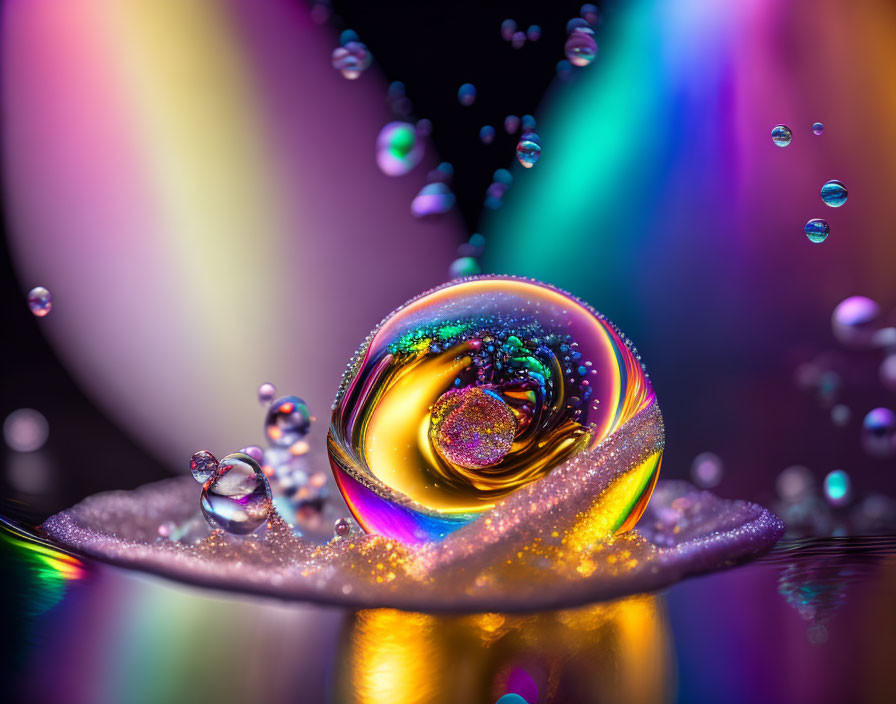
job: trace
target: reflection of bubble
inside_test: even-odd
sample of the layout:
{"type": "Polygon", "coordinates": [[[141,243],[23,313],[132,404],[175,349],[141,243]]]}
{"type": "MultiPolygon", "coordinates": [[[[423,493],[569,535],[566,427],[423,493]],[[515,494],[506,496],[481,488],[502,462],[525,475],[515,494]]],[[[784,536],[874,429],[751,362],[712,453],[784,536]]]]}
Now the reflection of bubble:
{"type": "Polygon", "coordinates": [[[824,125],[820,122],[815,122],[812,126],[813,133],[816,135],[821,135],[824,129],[824,125]]]}
{"type": "Polygon", "coordinates": [[[792,137],[792,131],[786,125],[780,124],[773,127],[771,131],[771,137],[774,144],[780,147],[786,147],[791,143],[792,137]]]}
{"type": "Polygon", "coordinates": [[[820,192],[821,200],[831,207],[841,207],[847,201],[848,192],[844,184],[838,180],[832,180],[825,183],[822,187],[820,192]]]}
{"type": "Polygon", "coordinates": [[[530,132],[522,135],[516,149],[517,158],[521,165],[527,168],[531,168],[536,164],[540,157],[542,149],[538,135],[534,133],[530,132]]]}
{"type": "Polygon", "coordinates": [[[717,455],[711,452],[705,452],[696,456],[692,462],[691,471],[691,476],[695,484],[702,488],[711,488],[716,486],[720,483],[723,476],[723,464],[721,458],[717,455]]]}
{"type": "Polygon", "coordinates": [[[476,275],[482,272],[477,260],[472,256],[462,256],[452,262],[449,271],[450,278],[458,278],[476,275]]]}
{"type": "Polygon", "coordinates": [[[826,475],[823,485],[825,497],[832,506],[841,506],[847,504],[851,497],[851,480],[848,474],[840,469],[832,471],[826,475]]]}
{"type": "Polygon", "coordinates": [[[496,132],[494,127],[490,125],[484,125],[480,130],[479,136],[481,141],[486,144],[489,144],[493,142],[495,138],[496,132]]]}
{"type": "Polygon", "coordinates": [[[27,300],[30,311],[37,317],[43,317],[47,315],[52,308],[52,297],[49,291],[41,285],[30,290],[27,296],[27,300]]]}
{"type": "Polygon", "coordinates": [[[227,532],[242,535],[250,534],[266,521],[270,513],[272,498],[269,485],[257,462],[249,456],[242,453],[234,453],[222,458],[216,473],[204,486],[201,494],[200,505],[204,517],[212,529],[221,529],[227,532]]]}
{"type": "Polygon", "coordinates": [[[398,176],[406,174],[416,167],[422,158],[424,149],[422,140],[418,139],[417,128],[408,122],[395,121],[387,124],[380,130],[376,143],[376,158],[377,164],[383,173],[390,176],[398,176]]]}
{"type": "Polygon", "coordinates": [[[843,344],[854,347],[860,347],[869,345],[873,337],[877,317],[879,313],[879,306],[875,301],[863,296],[851,296],[837,305],[832,314],[832,330],[835,337],[843,344]]]}
{"type": "Polygon", "coordinates": [[[877,457],[889,457],[896,453],[896,415],[889,408],[876,408],[867,413],[863,421],[861,441],[866,454],[877,457]]]}
{"type": "Polygon", "coordinates": [[[584,67],[590,65],[597,55],[597,45],[592,32],[588,29],[582,28],[578,28],[571,33],[565,45],[565,54],[570,63],[578,67],[584,67]]]}
{"type": "Polygon", "coordinates": [[[413,200],[411,204],[411,212],[416,217],[423,217],[439,215],[447,212],[455,205],[456,197],[445,183],[435,182],[424,186],[413,200]]]}
{"type": "Polygon", "coordinates": [[[470,83],[463,83],[458,90],[458,99],[461,105],[466,106],[472,105],[475,101],[477,93],[474,85],[470,83]]]}
{"type": "Polygon", "coordinates": [[[808,221],[804,228],[804,232],[809,240],[814,243],[820,243],[826,240],[830,233],[830,227],[827,221],[819,218],[816,218],[808,221]]]}
{"type": "Polygon", "coordinates": [[[49,426],[45,417],[38,411],[28,408],[22,408],[14,411],[8,415],[3,424],[3,432],[6,443],[9,448],[18,452],[32,452],[41,448],[45,443],[49,434],[49,426]]]}

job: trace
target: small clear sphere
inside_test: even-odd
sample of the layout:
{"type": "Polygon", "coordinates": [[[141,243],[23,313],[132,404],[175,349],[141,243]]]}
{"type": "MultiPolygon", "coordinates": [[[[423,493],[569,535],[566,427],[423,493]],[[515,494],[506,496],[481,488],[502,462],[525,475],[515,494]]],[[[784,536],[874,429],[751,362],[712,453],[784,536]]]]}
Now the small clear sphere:
{"type": "Polygon", "coordinates": [[[334,524],[334,534],[338,537],[347,537],[352,531],[352,524],[350,519],[343,517],[336,520],[334,524]]]}
{"type": "Polygon", "coordinates": [[[372,59],[371,54],[363,43],[356,41],[351,41],[333,50],[331,57],[331,63],[334,69],[339,70],[346,79],[352,80],[356,79],[370,66],[372,59]]]}
{"type": "Polygon", "coordinates": [[[490,125],[484,125],[480,130],[479,136],[481,141],[486,144],[490,144],[494,141],[496,134],[495,128],[490,125]]]}
{"type": "Polygon", "coordinates": [[[882,362],[879,369],[879,377],[882,384],[885,388],[891,391],[896,391],[896,354],[889,354],[882,362]]]}
{"type": "Polygon", "coordinates": [[[52,310],[52,295],[46,288],[39,286],[30,290],[27,296],[27,300],[30,311],[37,317],[44,317],[52,310]]]}
{"type": "Polygon", "coordinates": [[[269,484],[258,463],[251,457],[242,453],[234,453],[222,458],[215,474],[204,484],[200,500],[201,511],[211,529],[221,529],[229,533],[247,535],[262,525],[269,517],[272,506],[272,497],[269,484]]]}
{"type": "Polygon", "coordinates": [[[847,201],[848,192],[844,184],[838,180],[830,180],[823,185],[820,192],[821,199],[830,207],[841,207],[847,201]]]}
{"type": "Polygon", "coordinates": [[[513,34],[511,40],[511,44],[514,49],[520,49],[525,45],[527,37],[526,33],[522,31],[518,31],[513,34]]]}
{"type": "Polygon", "coordinates": [[[889,408],[875,408],[868,413],[863,420],[862,433],[862,445],[866,453],[875,457],[889,457],[896,454],[896,415],[889,408]]]}
{"type": "Polygon", "coordinates": [[[189,465],[193,478],[202,485],[211,478],[218,468],[218,462],[214,455],[206,450],[201,450],[194,453],[191,457],[189,465]]]}
{"type": "Polygon", "coordinates": [[[531,168],[536,164],[540,157],[542,149],[538,135],[534,133],[526,133],[522,135],[516,149],[516,153],[518,160],[523,167],[527,168],[531,168]]]}
{"type": "Polygon", "coordinates": [[[311,415],[305,402],[295,395],[287,395],[277,399],[270,406],[265,420],[264,427],[266,436],[273,445],[281,447],[288,447],[300,440],[308,433],[311,421],[311,415]]]}
{"type": "Polygon", "coordinates": [[[571,64],[578,67],[584,67],[590,65],[594,60],[597,54],[597,45],[592,32],[588,29],[580,28],[574,30],[569,36],[565,45],[565,55],[571,64]]]}
{"type": "Polygon", "coordinates": [[[517,23],[512,19],[505,19],[501,25],[501,37],[506,41],[510,41],[517,30],[517,23]]]}
{"type": "Polygon", "coordinates": [[[462,256],[452,262],[449,271],[450,279],[459,278],[476,275],[482,272],[478,261],[473,256],[462,256]]]}
{"type": "Polygon", "coordinates": [[[826,240],[830,232],[830,227],[827,221],[819,218],[815,218],[808,221],[804,227],[804,231],[808,239],[814,243],[820,243],[826,240]]]}
{"type": "Polygon", "coordinates": [[[475,86],[470,83],[463,83],[458,90],[458,99],[461,105],[466,106],[470,106],[475,102],[477,93],[475,86]]]}
{"type": "Polygon", "coordinates": [[[515,115],[506,115],[504,122],[504,127],[505,131],[509,134],[514,134],[519,130],[520,126],[520,118],[515,115]]]}
{"type": "Polygon", "coordinates": [[[35,409],[23,408],[11,412],[3,422],[3,433],[6,444],[11,449],[17,452],[33,452],[44,446],[49,434],[49,425],[44,415],[35,409]]]}
{"type": "Polygon", "coordinates": [[[792,142],[792,131],[787,125],[780,124],[773,127],[771,131],[771,137],[774,144],[780,147],[786,147],[792,142]]]}
{"type": "Polygon", "coordinates": [[[809,469],[804,466],[799,465],[795,465],[787,468],[780,473],[776,480],[776,489],[778,494],[781,499],[787,502],[797,502],[806,498],[812,493],[814,483],[814,479],[809,469]]]}
{"type": "Polygon", "coordinates": [[[263,406],[269,406],[276,394],[276,387],[272,384],[268,382],[264,382],[258,388],[257,393],[258,401],[263,406]]]}
{"type": "Polygon", "coordinates": [[[844,470],[836,469],[827,474],[824,480],[824,493],[828,503],[834,506],[842,506],[849,502],[852,490],[850,477],[844,470]]]}
{"type": "Polygon", "coordinates": [[[527,39],[532,42],[538,41],[542,35],[542,30],[540,26],[536,25],[531,25],[527,30],[526,35],[527,39]]]}
{"type": "Polygon", "coordinates": [[[239,451],[251,457],[255,460],[261,465],[264,461],[264,451],[261,447],[254,445],[244,447],[239,451]]]}
{"type": "Polygon", "coordinates": [[[853,347],[864,347],[871,344],[877,325],[876,321],[880,310],[878,304],[873,300],[863,296],[851,296],[837,305],[832,314],[832,330],[835,337],[845,345],[853,347]]]}
{"type": "Polygon", "coordinates": [[[815,135],[822,135],[824,130],[824,125],[820,122],[815,122],[812,126],[812,130],[815,135]]]}
{"type": "Polygon", "coordinates": [[[717,486],[722,480],[724,467],[721,458],[717,455],[711,452],[705,452],[696,456],[692,462],[691,471],[691,476],[695,484],[701,488],[711,488],[717,486]]]}

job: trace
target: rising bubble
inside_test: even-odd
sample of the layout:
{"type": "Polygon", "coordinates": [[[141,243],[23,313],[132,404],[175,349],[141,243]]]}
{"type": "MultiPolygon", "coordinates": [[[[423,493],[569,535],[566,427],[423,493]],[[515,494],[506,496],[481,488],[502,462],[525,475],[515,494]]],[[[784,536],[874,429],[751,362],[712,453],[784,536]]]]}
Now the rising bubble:
{"type": "Polygon", "coordinates": [[[814,243],[820,243],[826,240],[830,232],[830,227],[827,221],[818,217],[807,222],[804,228],[804,232],[809,240],[814,243]]]}
{"type": "Polygon", "coordinates": [[[264,382],[258,387],[257,394],[258,400],[261,405],[266,407],[272,402],[276,394],[276,387],[272,384],[268,382],[264,382]]]}
{"type": "Polygon", "coordinates": [[[30,290],[27,297],[27,300],[30,311],[37,317],[44,317],[52,310],[52,297],[49,291],[41,285],[30,290]]]}
{"type": "Polygon", "coordinates": [[[774,144],[780,147],[786,147],[791,143],[792,137],[792,131],[786,125],[780,124],[773,127],[771,131],[771,137],[774,144]]]}
{"type": "Polygon", "coordinates": [[[522,135],[516,149],[517,158],[521,165],[527,168],[531,168],[536,164],[540,157],[542,149],[539,136],[534,133],[530,132],[522,135]]]}
{"type": "Polygon", "coordinates": [[[252,457],[242,453],[232,453],[221,460],[215,473],[205,484],[201,493],[200,504],[202,514],[212,529],[220,529],[232,534],[245,535],[251,533],[264,523],[270,515],[272,504],[271,491],[268,482],[259,465],[252,457]]]}
{"type": "Polygon", "coordinates": [[[600,20],[600,14],[596,5],[588,3],[581,6],[580,12],[581,17],[587,21],[589,25],[593,26],[598,24],[600,20]]]}
{"type": "Polygon", "coordinates": [[[525,132],[530,132],[535,130],[536,126],[536,122],[535,117],[529,114],[522,115],[521,124],[522,130],[525,132]]]}
{"type": "Polygon", "coordinates": [[[812,130],[815,135],[819,135],[823,134],[824,129],[824,125],[820,122],[815,122],[812,126],[812,130]]]}
{"type": "Polygon", "coordinates": [[[466,106],[470,106],[475,102],[477,93],[475,86],[470,83],[463,83],[458,90],[458,99],[461,105],[466,106]]]}
{"type": "Polygon", "coordinates": [[[582,29],[590,30],[590,26],[587,20],[581,17],[577,17],[569,20],[566,26],[566,30],[567,34],[571,34],[577,30],[582,29]]]}
{"type": "Polygon", "coordinates": [[[293,395],[288,395],[279,398],[271,404],[267,413],[264,426],[265,434],[272,444],[281,447],[290,447],[305,436],[310,428],[311,416],[307,406],[303,400],[293,395]]]}
{"type": "Polygon", "coordinates": [[[871,344],[877,327],[876,322],[879,312],[879,306],[875,301],[863,296],[851,296],[837,305],[832,314],[832,330],[835,337],[843,344],[853,347],[865,347],[871,344]]]}
{"type": "Polygon", "coordinates": [[[846,203],[848,192],[844,184],[838,180],[830,180],[823,185],[820,192],[821,200],[831,207],[840,207],[846,203]]]}
{"type": "Polygon", "coordinates": [[[384,174],[391,176],[400,176],[406,174],[418,165],[423,155],[423,140],[418,138],[418,131],[415,125],[406,122],[397,121],[386,124],[380,131],[376,143],[376,157],[377,165],[384,174]]]}
{"type": "Polygon", "coordinates": [[[351,41],[333,50],[331,58],[331,62],[334,69],[339,70],[345,78],[352,80],[357,79],[370,65],[372,58],[365,44],[357,41],[351,41]]]}
{"type": "Polygon", "coordinates": [[[584,67],[590,65],[594,60],[597,54],[597,45],[592,32],[588,29],[584,28],[578,28],[571,33],[565,45],[565,55],[571,64],[578,67],[584,67]]]}

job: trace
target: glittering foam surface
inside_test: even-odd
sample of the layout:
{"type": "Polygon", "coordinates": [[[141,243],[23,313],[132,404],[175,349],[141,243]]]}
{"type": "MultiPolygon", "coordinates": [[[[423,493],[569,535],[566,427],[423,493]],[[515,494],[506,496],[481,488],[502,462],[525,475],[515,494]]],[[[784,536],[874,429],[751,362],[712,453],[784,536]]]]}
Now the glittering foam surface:
{"type": "Polygon", "coordinates": [[[766,509],[748,502],[724,500],[679,481],[660,482],[636,530],[613,536],[617,527],[607,522],[606,504],[629,496],[627,483],[656,473],[651,462],[662,446],[662,417],[652,406],[593,451],[575,456],[542,480],[517,491],[486,514],[437,543],[412,546],[375,535],[348,536],[319,545],[299,537],[276,515],[262,534],[240,539],[217,532],[191,545],[158,538],[158,526],[164,522],[185,523],[195,519],[198,511],[197,485],[191,478],[166,480],[131,491],[100,493],[49,519],[40,529],[51,540],[107,561],[213,587],[350,606],[381,606],[430,611],[532,610],[572,605],[660,588],[691,574],[724,568],[770,549],[783,532],[783,523],[766,509]]]}

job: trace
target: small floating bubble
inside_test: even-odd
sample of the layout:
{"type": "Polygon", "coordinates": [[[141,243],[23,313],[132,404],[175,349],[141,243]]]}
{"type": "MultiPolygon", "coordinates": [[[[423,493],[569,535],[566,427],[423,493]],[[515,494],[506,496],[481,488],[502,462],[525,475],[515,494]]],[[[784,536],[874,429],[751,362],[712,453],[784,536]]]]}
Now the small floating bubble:
{"type": "Polygon", "coordinates": [[[824,125],[820,122],[815,122],[812,126],[812,130],[815,135],[822,135],[824,130],[824,125]]]}
{"type": "Polygon", "coordinates": [[[521,126],[524,132],[530,132],[535,130],[536,126],[536,122],[535,117],[529,114],[522,115],[521,126]]]}
{"type": "Polygon", "coordinates": [[[505,19],[501,25],[501,37],[506,41],[510,41],[517,30],[517,23],[512,19],[505,19]]]}
{"type": "Polygon", "coordinates": [[[520,118],[515,115],[506,115],[504,122],[504,127],[505,131],[509,134],[515,134],[520,127],[520,118]]]}
{"type": "Polygon", "coordinates": [[[804,232],[809,240],[814,243],[820,243],[826,240],[830,233],[830,228],[829,224],[825,219],[815,218],[807,222],[804,228],[804,232]]]}
{"type": "Polygon", "coordinates": [[[300,440],[308,433],[311,421],[311,416],[307,406],[303,400],[294,395],[286,395],[276,400],[269,408],[264,425],[266,436],[272,444],[281,447],[288,447],[300,440]]]}
{"type": "Polygon", "coordinates": [[[889,457],[896,453],[896,415],[889,408],[875,408],[866,415],[863,421],[862,434],[862,445],[866,453],[875,457],[889,457]]]}
{"type": "Polygon", "coordinates": [[[311,10],[311,17],[314,22],[319,25],[324,24],[330,17],[332,13],[332,8],[329,2],[323,0],[313,3],[311,10]]]}
{"type": "Polygon", "coordinates": [[[416,124],[416,129],[418,136],[429,136],[432,132],[432,122],[427,118],[423,118],[418,120],[416,124]]]}
{"type": "Polygon", "coordinates": [[[350,29],[345,29],[340,35],[340,45],[345,46],[352,42],[359,42],[360,38],[358,34],[354,30],[350,29]]]}
{"type": "Polygon", "coordinates": [[[566,26],[566,30],[567,34],[571,34],[575,31],[581,29],[591,29],[587,20],[581,17],[577,17],[569,20],[566,26]]]}
{"type": "Polygon", "coordinates": [[[493,175],[493,181],[505,184],[509,186],[513,181],[513,177],[509,170],[501,168],[496,170],[493,175]]]}
{"type": "Polygon", "coordinates": [[[417,127],[407,122],[395,121],[387,124],[380,130],[376,143],[376,157],[377,165],[384,174],[391,176],[400,176],[406,174],[419,164],[424,152],[422,140],[418,139],[417,127]]]}
{"type": "Polygon", "coordinates": [[[853,347],[861,347],[870,345],[876,328],[876,320],[879,314],[879,306],[875,301],[863,296],[851,296],[837,305],[832,314],[832,330],[835,337],[843,344],[853,347]]]}
{"type": "Polygon", "coordinates": [[[477,260],[471,256],[463,256],[452,262],[449,271],[450,279],[459,278],[476,275],[482,272],[477,260]]]}
{"type": "Polygon", "coordinates": [[[723,464],[719,456],[711,452],[705,452],[696,456],[692,463],[691,470],[691,476],[695,484],[701,488],[711,488],[716,486],[721,482],[723,474],[723,464]]]}
{"type": "Polygon", "coordinates": [[[350,519],[343,517],[336,520],[334,524],[334,533],[336,537],[347,537],[352,531],[352,525],[350,519]]]}
{"type": "Polygon", "coordinates": [[[192,455],[189,465],[190,470],[194,479],[202,485],[214,474],[218,467],[218,462],[212,453],[206,450],[200,450],[192,455]]]}
{"type": "Polygon", "coordinates": [[[258,386],[257,395],[259,403],[263,406],[268,406],[273,400],[276,394],[276,388],[273,384],[266,382],[258,386]]]}
{"type": "Polygon", "coordinates": [[[490,144],[494,141],[496,133],[495,128],[490,125],[484,125],[480,130],[479,136],[481,141],[486,144],[490,144]]]}
{"type": "Polygon", "coordinates": [[[820,193],[822,200],[831,207],[840,207],[846,202],[847,198],[848,192],[844,184],[838,180],[830,180],[822,186],[820,193]]]}
{"type": "Polygon", "coordinates": [[[849,475],[841,469],[837,469],[827,474],[824,480],[824,493],[828,503],[834,506],[841,506],[847,504],[851,496],[851,481],[849,475]]]}
{"type": "Polygon", "coordinates": [[[780,147],[786,147],[791,143],[792,137],[792,131],[786,125],[780,124],[773,127],[771,131],[771,137],[774,144],[780,147]]]}
{"type": "Polygon", "coordinates": [[[531,25],[527,30],[526,35],[527,39],[531,42],[536,42],[541,38],[542,34],[542,30],[540,26],[536,25],[531,25]]]}
{"type": "Polygon", "coordinates": [[[573,67],[571,63],[565,59],[558,61],[556,67],[556,71],[558,78],[564,81],[567,81],[571,79],[573,74],[573,67]]]}
{"type": "Polygon", "coordinates": [[[242,453],[233,453],[222,459],[215,474],[204,486],[201,494],[200,505],[204,517],[212,529],[221,529],[229,533],[246,535],[254,531],[268,519],[272,506],[272,498],[269,484],[258,463],[251,457],[242,453]]]}
{"type": "Polygon", "coordinates": [[[578,28],[571,33],[565,45],[565,54],[570,63],[578,67],[584,67],[590,65],[597,55],[597,45],[592,32],[588,29],[582,28],[578,28]]]}
{"type": "Polygon", "coordinates": [[[527,37],[526,33],[522,31],[518,31],[513,34],[511,40],[511,44],[514,49],[520,49],[525,45],[527,37]]]}
{"type": "Polygon", "coordinates": [[[839,427],[843,427],[847,425],[851,419],[852,413],[851,409],[844,404],[836,404],[831,409],[831,419],[834,424],[839,427]]]}
{"type": "Polygon", "coordinates": [[[332,52],[331,61],[333,68],[339,70],[345,78],[352,80],[357,79],[370,65],[372,58],[367,48],[363,43],[355,41],[350,41],[346,45],[338,47],[332,52]]]}
{"type": "Polygon", "coordinates": [[[474,85],[470,83],[463,83],[458,90],[458,99],[461,105],[466,106],[472,105],[475,101],[477,93],[474,85]]]}
{"type": "Polygon", "coordinates": [[[264,451],[261,447],[254,445],[243,447],[240,452],[249,456],[253,458],[257,462],[261,465],[264,461],[264,451]]]}
{"type": "Polygon", "coordinates": [[[600,20],[600,16],[598,8],[594,4],[588,3],[582,5],[580,9],[580,16],[588,22],[588,24],[593,26],[598,24],[600,20]]]}
{"type": "Polygon", "coordinates": [[[390,98],[397,98],[404,97],[406,93],[406,89],[404,83],[400,81],[393,81],[389,86],[387,90],[387,96],[390,98]]]}
{"type": "Polygon", "coordinates": [[[49,425],[43,414],[36,410],[27,408],[12,411],[3,422],[3,433],[6,444],[12,450],[25,453],[35,451],[44,446],[49,434],[49,425]]]}
{"type": "Polygon", "coordinates": [[[796,502],[806,498],[811,494],[814,484],[813,476],[809,469],[804,466],[799,465],[795,465],[787,468],[781,472],[776,480],[776,489],[779,496],[782,500],[789,502],[796,502]]]}
{"type": "Polygon", "coordinates": [[[523,134],[516,148],[516,153],[518,160],[523,167],[527,168],[531,168],[536,164],[540,157],[542,149],[538,135],[532,132],[523,134]]]}
{"type": "Polygon", "coordinates": [[[411,212],[416,217],[423,217],[443,214],[448,211],[455,205],[456,197],[445,183],[436,182],[425,185],[411,203],[411,212]]]}
{"type": "Polygon", "coordinates": [[[37,317],[44,317],[52,310],[52,297],[49,291],[41,285],[30,290],[27,296],[27,300],[30,311],[37,317]]]}

